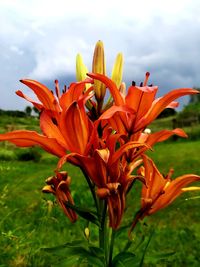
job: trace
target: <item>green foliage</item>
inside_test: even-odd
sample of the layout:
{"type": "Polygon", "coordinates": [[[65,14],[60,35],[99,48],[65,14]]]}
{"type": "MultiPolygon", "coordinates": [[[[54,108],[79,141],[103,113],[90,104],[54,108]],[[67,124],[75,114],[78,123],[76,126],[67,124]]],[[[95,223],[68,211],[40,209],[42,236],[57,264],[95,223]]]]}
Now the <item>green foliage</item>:
{"type": "Polygon", "coordinates": [[[164,118],[168,117],[175,116],[177,112],[176,111],[176,110],[171,108],[167,108],[165,109],[161,112],[157,118],[164,118]]]}
{"type": "Polygon", "coordinates": [[[28,106],[25,108],[25,112],[27,116],[31,116],[32,111],[32,107],[28,106]]]}
{"type": "MultiPolygon", "coordinates": [[[[200,94],[196,94],[194,95],[190,95],[190,99],[188,104],[184,107],[182,111],[178,113],[177,120],[181,122],[181,121],[185,121],[187,122],[191,121],[192,124],[197,123],[199,123],[200,121],[200,94]],[[196,119],[196,122],[195,121],[196,119]]],[[[200,91],[200,89],[199,88],[195,88],[195,89],[200,91]]],[[[186,125],[185,123],[185,126],[192,126],[190,125],[186,125]]]]}
{"type": "MultiPolygon", "coordinates": [[[[195,95],[190,95],[190,97],[189,104],[194,103],[200,103],[200,94],[193,94],[195,95]]],[[[200,88],[196,87],[193,88],[197,90],[200,92],[200,88]]]]}
{"type": "Polygon", "coordinates": [[[98,214],[95,214],[97,213],[93,211],[85,208],[78,207],[74,205],[70,204],[70,202],[68,202],[67,204],[66,202],[66,206],[70,208],[75,211],[76,211],[77,214],[88,221],[89,222],[96,224],[98,227],[99,225],[98,214]]]}
{"type": "Polygon", "coordinates": [[[4,148],[1,148],[0,151],[0,160],[6,161],[10,161],[16,159],[16,155],[13,150],[9,150],[4,148]]]}
{"type": "Polygon", "coordinates": [[[0,109],[0,116],[4,115],[18,117],[25,117],[26,116],[25,112],[17,110],[4,110],[0,109]]]}
{"type": "Polygon", "coordinates": [[[36,148],[29,148],[27,149],[21,149],[16,150],[16,154],[17,160],[24,161],[28,161],[32,160],[36,162],[39,162],[42,156],[40,151],[36,148]]]}
{"type": "Polygon", "coordinates": [[[198,118],[196,119],[200,120],[200,102],[194,102],[196,103],[191,103],[185,106],[181,112],[179,112],[177,118],[178,120],[192,118],[198,118]]]}

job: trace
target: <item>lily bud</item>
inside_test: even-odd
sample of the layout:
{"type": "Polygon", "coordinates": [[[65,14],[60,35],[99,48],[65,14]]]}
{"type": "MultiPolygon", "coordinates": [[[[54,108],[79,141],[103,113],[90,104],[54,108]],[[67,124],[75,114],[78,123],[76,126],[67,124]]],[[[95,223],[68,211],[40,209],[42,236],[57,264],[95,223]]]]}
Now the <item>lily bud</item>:
{"type": "Polygon", "coordinates": [[[88,227],[87,226],[84,230],[84,234],[87,240],[89,240],[90,235],[90,231],[88,227]]]}
{"type": "Polygon", "coordinates": [[[126,85],[123,81],[120,85],[119,90],[125,99],[126,93],[126,85]]]}
{"type": "Polygon", "coordinates": [[[123,70],[123,66],[124,62],[123,55],[122,53],[119,53],[116,58],[113,67],[111,76],[111,80],[113,80],[116,84],[118,88],[120,87],[122,80],[123,70]]]}
{"type": "Polygon", "coordinates": [[[85,80],[86,76],[87,78],[86,73],[88,73],[88,70],[84,63],[81,55],[79,54],[77,54],[76,59],[76,77],[77,81],[81,81],[85,80]]]}
{"type": "MultiPolygon", "coordinates": [[[[94,73],[103,74],[105,75],[106,71],[105,63],[104,48],[103,43],[102,41],[98,41],[95,47],[93,58],[92,68],[92,72],[94,73]]],[[[104,84],[101,82],[97,80],[94,80],[94,87],[96,99],[99,101],[103,100],[103,99],[105,95],[106,88],[104,84]]]]}

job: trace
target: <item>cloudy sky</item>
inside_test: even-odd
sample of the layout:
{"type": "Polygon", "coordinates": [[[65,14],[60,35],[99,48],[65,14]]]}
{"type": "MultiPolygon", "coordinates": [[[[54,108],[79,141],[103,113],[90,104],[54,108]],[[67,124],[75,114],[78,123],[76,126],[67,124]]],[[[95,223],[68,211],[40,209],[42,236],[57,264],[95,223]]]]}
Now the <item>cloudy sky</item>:
{"type": "MultiPolygon", "coordinates": [[[[87,66],[91,69],[92,55],[95,44],[99,39],[104,42],[108,76],[117,52],[123,52],[125,59],[124,80],[127,84],[133,80],[138,83],[143,80],[146,71],[151,71],[150,83],[159,86],[161,95],[173,88],[200,86],[200,0],[153,0],[149,1],[145,0],[125,0],[121,1],[113,0],[75,0],[71,1],[63,0],[50,1],[46,0],[0,0],[0,94],[0,109],[19,109],[23,110],[28,103],[14,94],[17,89],[22,89],[27,95],[31,92],[19,83],[19,79],[24,78],[35,79],[53,88],[53,81],[58,78],[61,83],[69,84],[75,77],[75,59],[77,52],[81,53],[87,66]]],[[[184,99],[182,105],[188,100],[184,99]]]]}

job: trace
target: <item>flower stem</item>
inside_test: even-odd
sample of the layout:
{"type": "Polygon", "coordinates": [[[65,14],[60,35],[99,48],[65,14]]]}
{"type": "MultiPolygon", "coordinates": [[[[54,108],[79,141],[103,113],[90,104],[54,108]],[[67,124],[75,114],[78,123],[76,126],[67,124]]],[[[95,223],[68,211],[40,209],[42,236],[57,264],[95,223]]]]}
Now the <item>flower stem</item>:
{"type": "Polygon", "coordinates": [[[99,230],[99,247],[104,251],[106,266],[107,266],[108,251],[107,240],[106,235],[107,237],[107,223],[106,216],[107,208],[107,204],[105,200],[100,200],[99,205],[101,213],[101,219],[100,217],[101,223],[99,230]]]}
{"type": "Polygon", "coordinates": [[[95,192],[95,188],[94,184],[93,184],[88,176],[82,168],[82,171],[84,175],[89,186],[90,190],[92,194],[93,199],[95,204],[98,216],[99,216],[100,212],[99,214],[99,204],[97,200],[97,197],[95,192]]]}
{"type": "Polygon", "coordinates": [[[113,249],[114,247],[115,235],[116,231],[113,229],[112,230],[110,242],[109,253],[109,257],[108,266],[112,266],[113,249]]]}

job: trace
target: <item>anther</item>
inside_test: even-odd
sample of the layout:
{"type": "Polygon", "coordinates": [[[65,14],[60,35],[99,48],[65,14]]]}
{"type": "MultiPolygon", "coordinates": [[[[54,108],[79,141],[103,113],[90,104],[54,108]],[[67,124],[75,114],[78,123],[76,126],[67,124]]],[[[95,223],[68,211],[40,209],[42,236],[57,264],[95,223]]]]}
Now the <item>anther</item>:
{"type": "Polygon", "coordinates": [[[136,82],[134,81],[132,81],[132,86],[135,86],[136,84],[136,82]]]}

